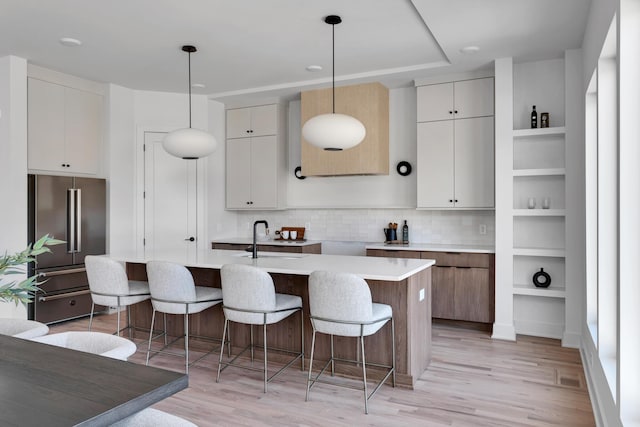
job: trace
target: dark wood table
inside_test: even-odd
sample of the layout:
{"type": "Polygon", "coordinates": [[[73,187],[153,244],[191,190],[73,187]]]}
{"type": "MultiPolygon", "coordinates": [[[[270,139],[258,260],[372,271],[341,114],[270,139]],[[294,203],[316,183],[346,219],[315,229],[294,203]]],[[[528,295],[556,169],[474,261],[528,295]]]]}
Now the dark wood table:
{"type": "Polygon", "coordinates": [[[102,426],[111,424],[143,409],[187,387],[189,378],[184,374],[113,359],[101,356],[7,336],[0,335],[0,425],[5,426],[102,426]]]}

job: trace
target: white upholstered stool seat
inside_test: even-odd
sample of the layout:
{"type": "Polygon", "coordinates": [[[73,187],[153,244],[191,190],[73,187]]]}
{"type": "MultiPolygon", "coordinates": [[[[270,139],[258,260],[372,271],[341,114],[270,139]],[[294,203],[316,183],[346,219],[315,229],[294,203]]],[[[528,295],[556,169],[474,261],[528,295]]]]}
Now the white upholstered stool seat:
{"type": "Polygon", "coordinates": [[[365,280],[358,276],[353,274],[324,271],[314,271],[309,277],[309,301],[310,317],[313,329],[312,345],[305,401],[309,399],[310,389],[317,382],[328,382],[321,379],[322,374],[331,364],[331,376],[335,375],[335,361],[362,364],[363,385],[365,408],[365,413],[368,413],[368,401],[391,375],[394,388],[395,386],[395,342],[394,325],[391,306],[385,304],[373,303],[369,286],[365,280]],[[391,321],[391,365],[369,364],[387,369],[385,376],[380,380],[372,392],[368,394],[364,337],[375,334],[389,321],[391,321]],[[352,337],[358,337],[360,350],[360,361],[340,359],[334,357],[333,335],[352,337]],[[331,335],[331,351],[330,358],[317,375],[312,378],[313,359],[317,332],[331,335]]]}
{"type": "Polygon", "coordinates": [[[111,427],[197,427],[196,424],[174,415],[152,408],[147,408],[143,410],[111,425],[111,427]]]}
{"type": "Polygon", "coordinates": [[[220,380],[220,372],[230,366],[263,372],[264,392],[267,393],[267,383],[300,358],[304,371],[304,317],[302,313],[302,300],[299,296],[276,293],[272,277],[265,271],[253,266],[237,264],[229,264],[223,266],[220,271],[225,321],[223,332],[223,341],[229,333],[229,322],[250,324],[250,344],[232,359],[227,362],[223,361],[223,349],[221,349],[216,382],[220,380]],[[293,351],[285,349],[267,347],[267,325],[277,323],[298,311],[300,312],[301,322],[301,351],[293,351]],[[253,339],[253,325],[263,325],[263,348],[264,358],[262,369],[234,363],[245,351],[250,350],[252,363],[254,350],[253,339]],[[292,354],[294,358],[270,377],[268,376],[267,355],[268,350],[292,354]]]}
{"type": "Polygon", "coordinates": [[[118,308],[117,315],[117,336],[124,329],[129,329],[129,335],[131,338],[130,311],[130,306],[137,303],[150,299],[150,293],[148,283],[144,281],[134,281],[128,280],[125,270],[122,264],[109,258],[89,255],[85,257],[85,264],[92,300],[92,306],[89,323],[89,330],[91,330],[95,306],[96,304],[105,306],[118,308]],[[120,329],[120,307],[127,307],[127,327],[120,329]]]}
{"type": "Polygon", "coordinates": [[[159,261],[149,261],[146,267],[153,309],[152,319],[147,352],[146,364],[148,365],[151,354],[163,353],[181,356],[183,355],[165,350],[178,339],[184,338],[185,370],[188,374],[189,366],[189,315],[199,313],[222,302],[222,292],[219,288],[196,286],[190,271],[185,266],[171,262],[159,261]],[[165,345],[160,351],[151,349],[156,312],[184,315],[184,333],[171,343],[167,343],[166,336],[166,317],[164,331],[165,345]]]}
{"type": "Polygon", "coordinates": [[[56,346],[95,354],[121,360],[126,360],[135,353],[137,348],[135,344],[126,338],[100,332],[80,331],[70,331],[61,333],[53,334],[38,337],[31,339],[34,341],[56,346]]]}
{"type": "Polygon", "coordinates": [[[32,320],[13,318],[0,318],[0,335],[7,335],[27,339],[46,335],[49,331],[48,325],[32,320]]]}

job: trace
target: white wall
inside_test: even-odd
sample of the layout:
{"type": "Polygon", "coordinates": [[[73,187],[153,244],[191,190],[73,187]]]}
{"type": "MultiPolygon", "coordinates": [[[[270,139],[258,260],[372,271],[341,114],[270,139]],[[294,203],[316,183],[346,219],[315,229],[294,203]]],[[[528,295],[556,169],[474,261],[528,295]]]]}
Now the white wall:
{"type": "MultiPolygon", "coordinates": [[[[0,252],[12,253],[23,250],[27,243],[27,90],[27,65],[26,60],[14,56],[0,57],[0,180],[2,184],[2,206],[0,210],[0,252]]],[[[11,303],[0,303],[0,317],[19,317],[26,318],[26,309],[21,305],[17,307],[11,303]]],[[[11,280],[19,280],[26,276],[13,276],[11,280]]]]}
{"type": "MultiPolygon", "coordinates": [[[[143,91],[138,91],[111,85],[109,91],[109,159],[110,231],[109,238],[111,252],[135,250],[142,240],[143,234],[143,211],[141,191],[144,171],[144,161],[142,146],[145,131],[168,131],[189,126],[188,96],[184,94],[143,91]]],[[[199,214],[199,245],[203,248],[207,247],[209,239],[208,224],[221,222],[235,225],[235,220],[229,221],[223,207],[224,196],[222,192],[224,183],[224,132],[224,113],[222,105],[214,101],[208,101],[205,95],[192,95],[192,127],[207,130],[211,129],[218,142],[218,149],[209,157],[198,161],[198,175],[203,185],[198,187],[199,207],[201,213],[205,212],[205,205],[208,205],[208,217],[199,214]]]]}
{"type": "Polygon", "coordinates": [[[105,156],[105,169],[107,173],[107,222],[108,235],[107,244],[107,252],[117,252],[130,250],[135,247],[135,226],[136,222],[135,201],[136,190],[135,185],[136,150],[133,99],[134,91],[124,87],[110,84],[107,91],[107,110],[105,156]]]}
{"type": "Polygon", "coordinates": [[[226,201],[225,194],[226,189],[225,184],[225,139],[226,131],[225,108],[224,104],[210,100],[208,105],[209,109],[208,117],[209,121],[209,131],[214,135],[218,142],[217,148],[213,155],[207,158],[208,177],[206,195],[207,193],[208,215],[208,242],[221,237],[232,237],[238,235],[236,215],[235,211],[225,211],[225,204],[226,201]]]}

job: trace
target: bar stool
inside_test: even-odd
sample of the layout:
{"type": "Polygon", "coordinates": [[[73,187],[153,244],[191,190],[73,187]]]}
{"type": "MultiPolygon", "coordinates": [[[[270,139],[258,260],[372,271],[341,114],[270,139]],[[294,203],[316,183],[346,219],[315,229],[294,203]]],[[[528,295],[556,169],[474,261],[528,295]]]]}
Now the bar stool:
{"type": "Polygon", "coordinates": [[[92,299],[92,305],[89,323],[89,331],[91,331],[95,305],[101,305],[115,307],[117,308],[117,328],[116,335],[119,336],[121,331],[125,329],[129,329],[129,337],[132,338],[130,319],[130,306],[137,303],[151,299],[148,282],[142,281],[136,281],[128,280],[123,264],[106,257],[87,255],[84,260],[92,299]],[[120,308],[127,307],[127,326],[120,328],[120,308]]]}
{"type": "Polygon", "coordinates": [[[264,384],[264,392],[267,393],[267,384],[299,358],[301,358],[301,370],[304,370],[304,318],[302,310],[302,300],[299,296],[276,293],[274,284],[270,275],[265,271],[253,266],[237,264],[229,264],[222,267],[220,272],[223,298],[223,309],[225,316],[225,322],[223,332],[223,341],[229,332],[229,322],[250,324],[250,344],[231,360],[223,363],[223,349],[221,349],[216,382],[219,382],[221,371],[231,365],[245,369],[263,372],[264,384]],[[277,348],[267,347],[267,325],[279,322],[300,310],[301,324],[301,348],[300,352],[277,348]],[[263,325],[263,344],[264,360],[262,369],[233,363],[245,352],[250,349],[252,363],[254,354],[253,333],[253,325],[263,325]],[[268,377],[267,354],[268,350],[276,351],[295,355],[295,357],[270,377],[268,377]]]}
{"type": "Polygon", "coordinates": [[[391,305],[373,303],[369,287],[365,280],[353,274],[324,271],[314,271],[309,277],[309,295],[310,317],[313,329],[313,336],[305,401],[309,401],[310,388],[317,382],[339,385],[332,382],[319,379],[327,368],[331,364],[331,376],[335,375],[335,361],[359,364],[360,362],[353,360],[334,358],[333,336],[358,337],[360,343],[365,411],[368,415],[368,401],[392,374],[392,385],[395,387],[395,343],[394,324],[391,305]],[[389,370],[372,392],[368,395],[364,342],[364,337],[374,334],[384,326],[391,319],[391,346],[392,362],[390,366],[370,363],[368,364],[389,370]],[[312,379],[313,359],[317,332],[331,335],[331,357],[317,375],[312,379]]]}
{"type": "MultiPolygon", "coordinates": [[[[185,368],[188,375],[189,364],[189,315],[201,312],[222,302],[222,290],[217,288],[202,286],[196,286],[192,276],[188,269],[182,265],[174,263],[161,261],[149,261],[146,266],[153,310],[146,360],[148,366],[151,353],[163,353],[180,356],[182,355],[165,350],[178,339],[185,337],[185,368]],[[165,345],[161,350],[151,350],[151,344],[156,312],[168,314],[184,314],[184,334],[170,343],[166,342],[166,318],[164,327],[165,345]]],[[[205,357],[208,353],[199,358],[205,357]]]]}
{"type": "Polygon", "coordinates": [[[7,335],[15,337],[28,339],[45,335],[49,332],[48,326],[42,323],[36,321],[17,318],[0,318],[0,335],[7,335]]]}

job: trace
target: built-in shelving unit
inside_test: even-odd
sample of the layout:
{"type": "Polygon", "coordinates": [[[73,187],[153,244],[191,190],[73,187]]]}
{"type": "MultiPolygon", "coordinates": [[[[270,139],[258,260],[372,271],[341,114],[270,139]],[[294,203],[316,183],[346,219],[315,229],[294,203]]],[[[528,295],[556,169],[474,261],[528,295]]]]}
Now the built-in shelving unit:
{"type": "Polygon", "coordinates": [[[506,204],[508,217],[507,226],[512,227],[512,241],[509,250],[513,268],[511,287],[513,302],[513,318],[515,333],[562,338],[565,327],[565,306],[566,292],[565,267],[566,245],[565,239],[566,217],[566,179],[565,156],[566,148],[564,118],[564,98],[558,95],[564,94],[564,71],[563,60],[540,63],[518,64],[513,68],[513,129],[511,133],[512,162],[510,174],[512,178],[512,202],[506,204]],[[552,128],[528,128],[531,105],[536,105],[538,113],[546,112],[550,114],[552,128]],[[551,276],[551,284],[548,288],[535,287],[532,276],[542,268],[551,276]]]}

